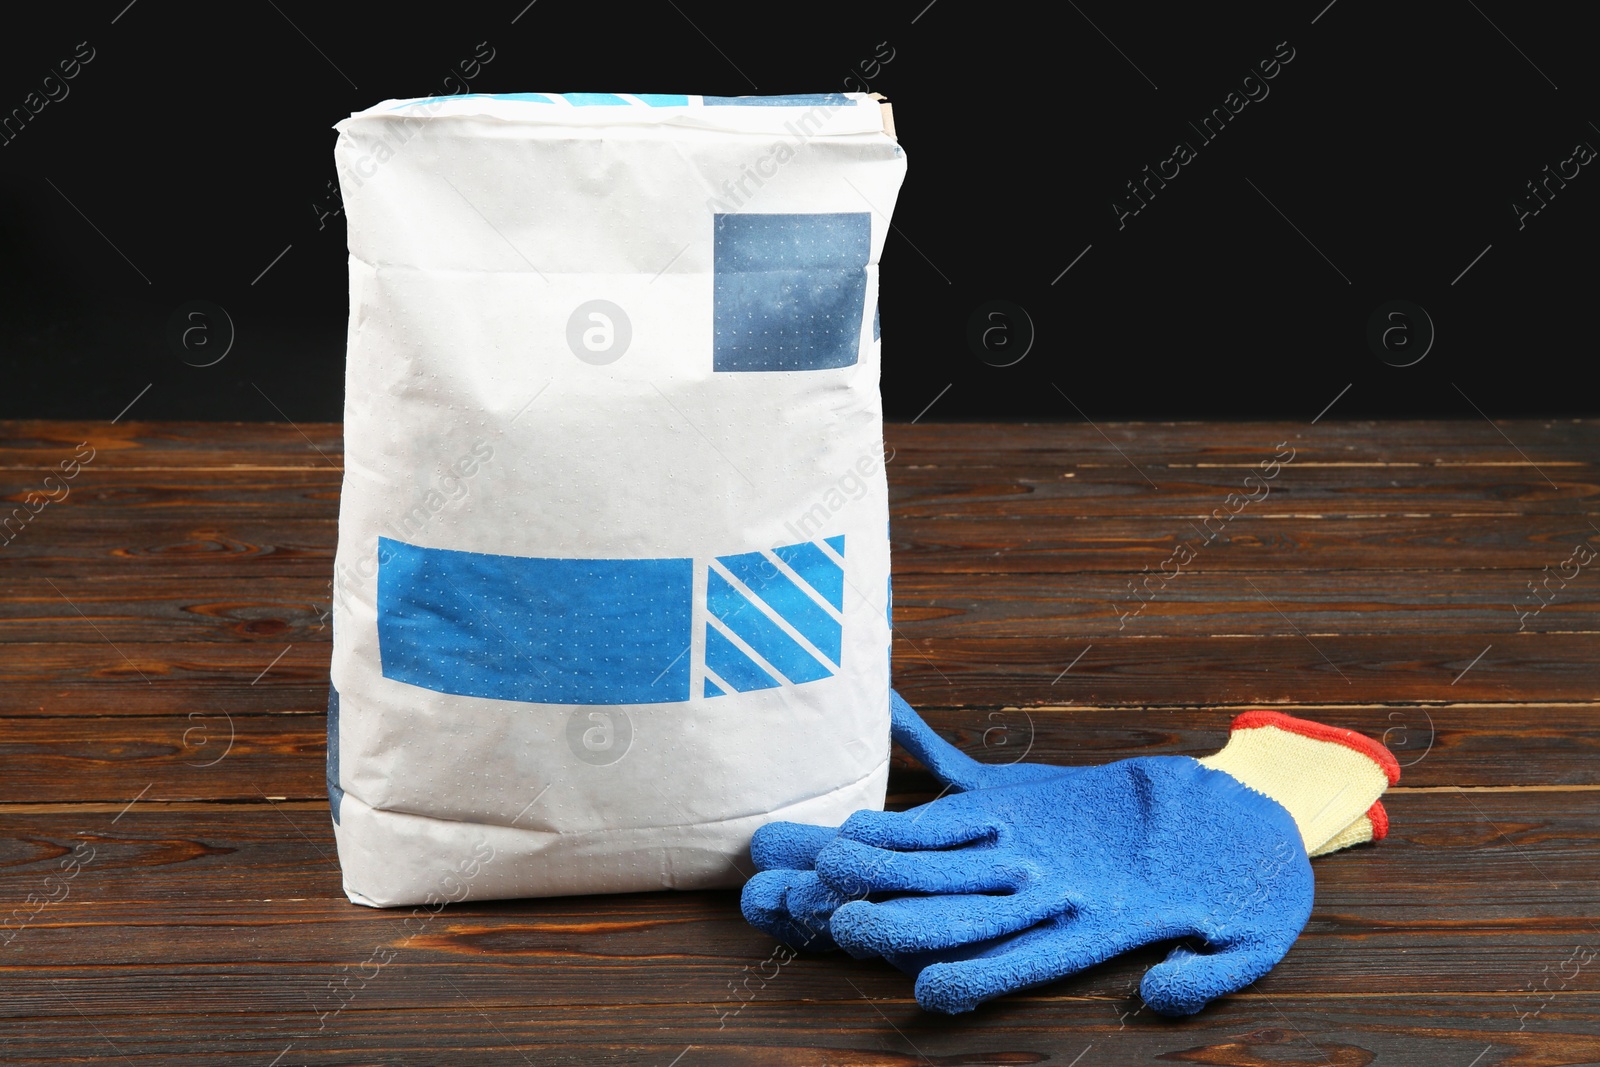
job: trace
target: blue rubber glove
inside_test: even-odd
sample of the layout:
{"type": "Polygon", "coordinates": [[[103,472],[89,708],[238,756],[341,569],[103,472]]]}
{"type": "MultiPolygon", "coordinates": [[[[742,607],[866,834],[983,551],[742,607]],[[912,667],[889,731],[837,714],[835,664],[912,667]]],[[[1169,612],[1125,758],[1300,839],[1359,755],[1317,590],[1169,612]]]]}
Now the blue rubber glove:
{"type": "MultiPolygon", "coordinates": [[[[756,830],[749,849],[758,872],[746,885],[741,896],[741,910],[749,923],[786,944],[812,952],[837,948],[829,929],[831,915],[848,899],[820,880],[814,870],[817,855],[840,834],[837,828],[776,821],[756,830]]],[[[933,731],[898,693],[891,690],[891,737],[934,775],[946,789],[939,795],[990,788],[1076,773],[1084,768],[1030,763],[984,764],[963,753],[933,731]]]]}
{"type": "MultiPolygon", "coordinates": [[[[838,947],[829,930],[833,912],[849,899],[821,880],[814,871],[817,855],[838,836],[838,828],[775,821],[755,831],[750,850],[759,873],[744,887],[740,904],[747,922],[786,944],[809,951],[825,951],[838,947]]],[[[945,788],[940,794],[998,787],[1078,772],[1087,768],[1016,762],[994,766],[974,760],[937,735],[897,692],[891,691],[891,738],[929,769],[945,788]]],[[[1381,838],[1387,833],[1387,816],[1380,802],[1376,802],[1327,840],[1306,842],[1312,857],[1381,838]]],[[[890,962],[914,975],[931,959],[921,956],[891,958],[890,962]]]]}
{"type": "MultiPolygon", "coordinates": [[[[1265,711],[1240,715],[1227,748],[1201,762],[1184,757],[1143,758],[1060,774],[1023,771],[1036,779],[947,797],[906,813],[859,812],[816,855],[819,884],[834,894],[816,907],[824,916],[831,907],[833,935],[855,955],[879,955],[916,976],[918,1002],[931,1010],[962,1011],[999,994],[1062,977],[1138,945],[1180,937],[1200,938],[1208,952],[1181,946],[1148,974],[1141,989],[1153,1009],[1183,1015],[1260,977],[1288,950],[1310,912],[1311,884],[1306,844],[1319,851],[1382,836],[1382,810],[1375,798],[1399,777],[1393,759],[1382,747],[1360,735],[1265,711]],[[869,902],[863,897],[907,892],[933,894],[869,902]]],[[[815,929],[791,885],[787,902],[791,919],[815,929]]],[[[790,861],[799,859],[800,834],[776,829],[770,835],[791,845],[790,861]]],[[[804,946],[805,937],[779,936],[804,946]]]]}

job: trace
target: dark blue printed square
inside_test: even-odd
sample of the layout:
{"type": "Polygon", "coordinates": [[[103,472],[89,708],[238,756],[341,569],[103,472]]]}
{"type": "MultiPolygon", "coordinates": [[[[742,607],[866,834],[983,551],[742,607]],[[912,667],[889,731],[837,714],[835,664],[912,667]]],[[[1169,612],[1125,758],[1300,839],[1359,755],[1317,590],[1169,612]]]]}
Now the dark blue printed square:
{"type": "Polygon", "coordinates": [[[715,219],[714,264],[714,371],[796,371],[846,367],[858,362],[872,227],[869,212],[800,214],[716,214],[715,219]]]}

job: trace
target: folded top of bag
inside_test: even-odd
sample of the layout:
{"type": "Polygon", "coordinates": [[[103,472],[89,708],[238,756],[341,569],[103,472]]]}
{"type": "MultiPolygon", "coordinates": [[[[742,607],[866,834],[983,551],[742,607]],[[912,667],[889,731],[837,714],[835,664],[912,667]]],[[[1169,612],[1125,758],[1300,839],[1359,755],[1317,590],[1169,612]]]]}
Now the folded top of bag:
{"type": "Polygon", "coordinates": [[[681,94],[545,93],[524,92],[493,94],[477,93],[383,101],[340,122],[336,129],[358,120],[385,119],[409,123],[418,119],[477,118],[517,124],[571,126],[668,125],[754,133],[793,134],[804,136],[884,132],[894,135],[888,107],[875,93],[833,93],[730,97],[681,94]]]}

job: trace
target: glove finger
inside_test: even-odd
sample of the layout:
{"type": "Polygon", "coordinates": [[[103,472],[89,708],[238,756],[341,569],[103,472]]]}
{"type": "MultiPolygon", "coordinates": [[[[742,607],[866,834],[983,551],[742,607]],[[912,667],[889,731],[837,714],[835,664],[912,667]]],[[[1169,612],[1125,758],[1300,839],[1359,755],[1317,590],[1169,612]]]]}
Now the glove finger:
{"type": "Polygon", "coordinates": [[[921,968],[915,984],[915,997],[923,1009],[951,1014],[969,1011],[981,1003],[1007,993],[1051,982],[1088,968],[1138,946],[1144,938],[1125,925],[1120,929],[1080,919],[1067,919],[1046,932],[1008,939],[975,958],[932,962],[921,968]]]}
{"type": "Polygon", "coordinates": [[[1063,908],[1059,894],[1034,891],[1003,895],[970,894],[898,898],[878,903],[856,900],[841,905],[834,913],[829,926],[835,941],[854,956],[904,956],[912,953],[952,948],[1015,933],[1041,921],[1063,908]]]}
{"type": "Polygon", "coordinates": [[[1022,869],[997,863],[993,848],[981,845],[955,850],[901,851],[877,848],[840,836],[818,854],[815,870],[822,880],[847,897],[862,897],[875,892],[912,892],[945,894],[1007,892],[1022,888],[1029,875],[1022,869]]]}
{"type": "Polygon", "coordinates": [[[815,951],[822,951],[838,947],[831,935],[831,919],[837,908],[846,902],[845,898],[823,882],[813,871],[795,871],[787,900],[792,922],[813,939],[802,947],[815,951]]]}
{"type": "Polygon", "coordinates": [[[828,931],[828,918],[841,900],[809,871],[774,870],[758,873],[747,882],[741,894],[741,912],[751,925],[787,945],[809,951],[823,951],[837,947],[828,931]]]}
{"type": "Polygon", "coordinates": [[[1149,969],[1141,982],[1140,991],[1145,1002],[1160,1015],[1181,1016],[1195,1013],[1215,998],[1244,988],[1268,972],[1286,953],[1288,944],[1279,947],[1258,942],[1247,946],[1237,946],[1210,953],[1196,952],[1184,945],[1176,945],[1164,961],[1149,969]]]}
{"type": "Polygon", "coordinates": [[[779,821],[767,824],[757,829],[753,835],[750,846],[751,857],[758,871],[781,869],[809,870],[814,867],[817,855],[825,845],[837,837],[838,828],[779,821]]]}
{"type": "Polygon", "coordinates": [[[857,811],[839,828],[839,836],[873,846],[900,850],[943,849],[997,838],[1001,828],[997,821],[982,811],[967,804],[968,794],[959,794],[948,799],[905,812],[857,811]]]}
{"type": "Polygon", "coordinates": [[[1010,952],[1044,944],[1058,937],[1063,925],[1079,921],[1075,916],[1062,916],[1044,921],[1017,933],[984,941],[978,941],[945,949],[901,955],[891,954],[882,958],[914,979],[924,968],[937,963],[950,963],[1000,955],[1010,952]]]}

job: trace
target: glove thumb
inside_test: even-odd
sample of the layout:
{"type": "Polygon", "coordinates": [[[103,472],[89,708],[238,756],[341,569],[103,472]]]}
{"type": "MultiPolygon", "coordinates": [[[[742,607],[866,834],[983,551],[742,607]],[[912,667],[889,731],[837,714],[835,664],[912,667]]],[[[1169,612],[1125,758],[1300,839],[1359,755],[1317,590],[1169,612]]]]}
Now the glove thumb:
{"type": "Polygon", "coordinates": [[[904,748],[943,783],[957,791],[964,792],[1027,780],[1047,778],[1070,772],[1076,768],[1026,763],[986,764],[972,758],[939,736],[896,691],[890,690],[891,738],[904,748]]]}
{"type": "Polygon", "coordinates": [[[947,742],[931,729],[896,691],[890,690],[891,738],[909,752],[942,782],[962,791],[978,788],[982,782],[984,766],[947,742]]]}

